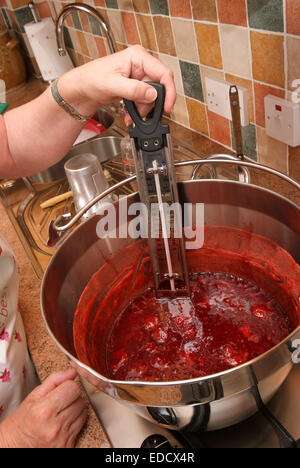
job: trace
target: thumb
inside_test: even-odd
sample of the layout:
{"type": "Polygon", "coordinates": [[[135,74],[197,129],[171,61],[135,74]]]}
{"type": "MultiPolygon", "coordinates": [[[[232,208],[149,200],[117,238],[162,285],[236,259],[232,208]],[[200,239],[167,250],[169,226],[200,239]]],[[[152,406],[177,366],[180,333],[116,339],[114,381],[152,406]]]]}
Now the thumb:
{"type": "Polygon", "coordinates": [[[128,78],[118,75],[118,79],[116,79],[114,85],[116,92],[116,94],[120,97],[140,103],[147,104],[154,102],[157,97],[157,93],[156,89],[152,86],[142,81],[134,79],[128,78]]]}

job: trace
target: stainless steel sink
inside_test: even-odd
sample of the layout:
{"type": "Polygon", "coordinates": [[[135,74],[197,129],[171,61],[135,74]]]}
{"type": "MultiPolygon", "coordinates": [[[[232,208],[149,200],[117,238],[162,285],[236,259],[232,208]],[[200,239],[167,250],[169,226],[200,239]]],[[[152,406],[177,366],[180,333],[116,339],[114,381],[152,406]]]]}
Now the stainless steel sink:
{"type": "Polygon", "coordinates": [[[47,183],[56,181],[65,178],[64,163],[75,155],[86,153],[92,153],[96,155],[101,163],[105,162],[111,159],[115,156],[120,153],[120,147],[121,137],[117,136],[107,136],[107,131],[112,125],[114,121],[114,117],[104,109],[100,108],[95,117],[107,129],[104,133],[76,145],[71,149],[61,161],[44,171],[38,173],[29,177],[29,180],[34,183],[47,183]]]}

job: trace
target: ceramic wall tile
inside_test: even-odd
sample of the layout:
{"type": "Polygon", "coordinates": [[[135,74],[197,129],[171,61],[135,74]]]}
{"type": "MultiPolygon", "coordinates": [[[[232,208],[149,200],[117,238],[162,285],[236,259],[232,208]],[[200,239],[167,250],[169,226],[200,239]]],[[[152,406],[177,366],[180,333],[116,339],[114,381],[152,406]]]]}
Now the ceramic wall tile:
{"type": "Polygon", "coordinates": [[[217,0],[219,21],[222,23],[232,24],[242,26],[247,26],[247,21],[246,0],[217,0]]]}
{"type": "Polygon", "coordinates": [[[264,99],[266,95],[271,94],[281,98],[285,98],[285,91],[266,85],[259,83],[254,82],[255,107],[256,113],[256,124],[262,127],[265,127],[265,114],[264,99]]]}
{"type": "Polygon", "coordinates": [[[288,157],[289,175],[296,180],[300,182],[300,147],[296,147],[296,148],[289,147],[288,149],[289,153],[288,157]]]}
{"type": "Polygon", "coordinates": [[[149,0],[150,8],[152,14],[155,15],[169,15],[169,9],[168,0],[149,0]]]}
{"type": "Polygon", "coordinates": [[[178,58],[194,62],[198,62],[198,53],[193,24],[191,21],[184,21],[186,20],[172,18],[172,25],[175,43],[176,51],[178,58]],[[189,38],[189,40],[186,39],[189,38]]]}
{"type": "MultiPolygon", "coordinates": [[[[243,154],[249,158],[253,159],[253,160],[257,161],[257,145],[256,128],[254,124],[250,124],[247,126],[243,126],[241,130],[242,130],[242,132],[243,154]]],[[[232,145],[233,149],[236,150],[236,146],[235,137],[233,129],[232,122],[230,122],[232,145]]]]}
{"type": "Polygon", "coordinates": [[[152,19],[150,16],[146,15],[138,14],[136,17],[139,33],[143,47],[152,51],[157,51],[157,49],[156,38],[152,19]]]}
{"type": "MultiPolygon", "coordinates": [[[[290,170],[291,176],[300,177],[300,152],[296,149],[290,149],[287,160],[284,156],[286,146],[265,136],[264,96],[269,93],[281,97],[291,99],[294,80],[300,79],[300,0],[84,0],[97,9],[109,23],[114,34],[118,50],[123,50],[129,45],[140,43],[173,71],[178,97],[171,119],[176,121],[230,148],[234,148],[232,129],[229,121],[207,111],[205,87],[205,77],[209,76],[245,87],[248,91],[250,125],[243,130],[246,149],[250,156],[284,171],[290,170]]],[[[86,15],[74,11],[66,20],[64,27],[65,40],[74,63],[79,65],[107,54],[107,42],[97,22],[86,15]]],[[[17,34],[24,34],[24,24],[32,20],[27,0],[0,0],[0,22],[17,34]]],[[[41,17],[56,16],[66,4],[66,0],[37,0],[36,4],[41,17]]]]}
{"type": "Polygon", "coordinates": [[[286,27],[287,33],[296,35],[300,35],[300,4],[299,0],[286,0],[286,27]]]}
{"type": "Polygon", "coordinates": [[[200,59],[200,64],[208,66],[215,68],[222,69],[222,59],[220,43],[219,32],[217,25],[195,22],[195,28],[198,46],[199,55],[200,59]]]}
{"type": "Polygon", "coordinates": [[[141,43],[138,31],[136,22],[136,18],[134,14],[129,12],[122,12],[121,14],[123,25],[124,27],[127,40],[126,43],[130,45],[139,44],[141,43]]]}
{"type": "Polygon", "coordinates": [[[300,37],[287,36],[286,45],[287,55],[288,75],[288,79],[287,88],[291,91],[293,88],[293,80],[300,80],[300,55],[299,51],[300,43],[300,37]]]}
{"type": "Polygon", "coordinates": [[[285,86],[285,70],[284,65],[285,61],[284,54],[284,37],[283,35],[263,33],[251,30],[250,35],[251,39],[252,55],[253,78],[258,81],[284,88],[285,86]]]}
{"type": "Polygon", "coordinates": [[[229,120],[225,119],[225,118],[214,113],[208,110],[207,110],[209,133],[210,138],[211,138],[226,146],[231,147],[232,142],[231,141],[231,133],[229,120]]]}
{"type": "Polygon", "coordinates": [[[259,162],[262,164],[272,168],[281,171],[279,172],[287,173],[288,168],[287,145],[272,138],[267,135],[264,128],[257,127],[257,136],[258,144],[259,162]]]}
{"type": "Polygon", "coordinates": [[[180,60],[180,65],[181,71],[184,90],[186,96],[191,97],[198,100],[203,102],[204,98],[201,78],[200,69],[199,65],[184,61],[180,60]]]}
{"type": "Polygon", "coordinates": [[[283,32],[284,30],[284,17],[283,0],[247,0],[249,27],[256,29],[261,29],[270,31],[283,32]]]}
{"type": "Polygon", "coordinates": [[[187,18],[191,18],[192,16],[191,8],[190,4],[190,0],[169,0],[169,3],[170,15],[176,17],[187,18]]]}
{"type": "Polygon", "coordinates": [[[206,106],[202,103],[193,99],[187,98],[186,97],[186,101],[189,118],[189,123],[191,128],[196,131],[202,133],[200,134],[208,135],[208,126],[206,112],[206,106]]]}
{"type": "Polygon", "coordinates": [[[249,35],[246,28],[222,24],[220,27],[220,33],[223,62],[223,67],[225,72],[238,75],[243,77],[250,78],[252,77],[251,62],[251,55],[249,35]]]}
{"type": "Polygon", "coordinates": [[[143,13],[150,13],[150,9],[149,2],[148,0],[132,0],[133,7],[136,12],[143,13]]]}
{"type": "Polygon", "coordinates": [[[156,35],[159,51],[169,55],[176,56],[176,50],[175,46],[170,18],[163,16],[154,16],[153,19],[156,35]]]}
{"type": "Polygon", "coordinates": [[[200,20],[213,22],[217,22],[217,16],[216,1],[214,0],[191,0],[192,11],[193,17],[196,20],[200,20]]]}

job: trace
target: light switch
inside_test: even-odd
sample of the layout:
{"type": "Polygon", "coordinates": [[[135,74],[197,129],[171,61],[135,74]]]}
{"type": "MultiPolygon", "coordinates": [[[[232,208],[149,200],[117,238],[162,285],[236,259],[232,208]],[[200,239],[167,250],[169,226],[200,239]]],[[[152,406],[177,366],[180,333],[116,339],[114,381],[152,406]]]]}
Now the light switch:
{"type": "Polygon", "coordinates": [[[293,147],[300,146],[300,105],[272,95],[266,95],[265,100],[266,134],[293,147]]]}

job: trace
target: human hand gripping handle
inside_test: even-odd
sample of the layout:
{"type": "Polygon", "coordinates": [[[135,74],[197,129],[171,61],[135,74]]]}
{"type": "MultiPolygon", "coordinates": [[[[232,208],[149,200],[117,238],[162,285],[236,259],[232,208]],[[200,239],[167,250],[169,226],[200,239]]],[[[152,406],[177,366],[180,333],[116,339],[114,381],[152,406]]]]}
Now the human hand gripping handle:
{"type": "MultiPolygon", "coordinates": [[[[150,54],[142,46],[132,46],[118,53],[92,61],[80,67],[75,68],[59,79],[59,90],[62,96],[83,114],[89,114],[96,110],[98,106],[123,98],[134,101],[142,117],[148,113],[157,96],[157,91],[146,81],[152,81],[164,85],[166,92],[164,107],[166,113],[171,113],[176,99],[176,91],[172,71],[161,62],[150,54]]],[[[127,114],[126,123],[132,122],[127,114]]]]}

